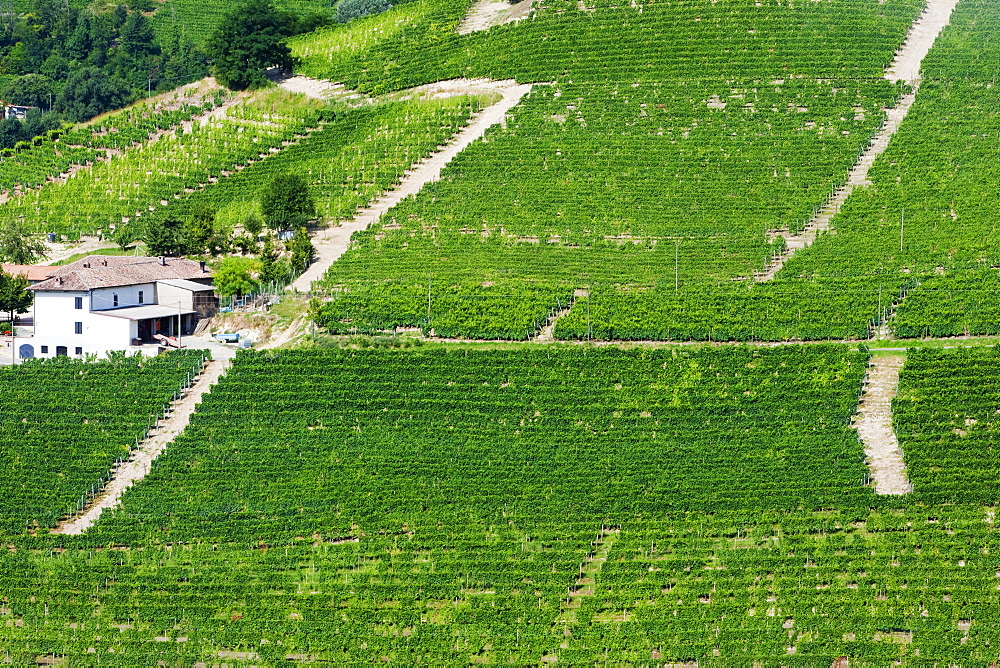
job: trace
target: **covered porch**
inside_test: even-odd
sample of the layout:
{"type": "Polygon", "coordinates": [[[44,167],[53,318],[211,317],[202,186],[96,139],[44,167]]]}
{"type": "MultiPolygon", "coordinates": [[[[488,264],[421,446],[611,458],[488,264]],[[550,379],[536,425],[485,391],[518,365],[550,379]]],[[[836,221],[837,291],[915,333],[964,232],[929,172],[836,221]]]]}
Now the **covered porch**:
{"type": "Polygon", "coordinates": [[[193,334],[199,315],[193,310],[161,305],[146,305],[101,311],[100,315],[130,320],[131,346],[136,347],[150,345],[166,345],[179,348],[181,337],[193,334]]]}

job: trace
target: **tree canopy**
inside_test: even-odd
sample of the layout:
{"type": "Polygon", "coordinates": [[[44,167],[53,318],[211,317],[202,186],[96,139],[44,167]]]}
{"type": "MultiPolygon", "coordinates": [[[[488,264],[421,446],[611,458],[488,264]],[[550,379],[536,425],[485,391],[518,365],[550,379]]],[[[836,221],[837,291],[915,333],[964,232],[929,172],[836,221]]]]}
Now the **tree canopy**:
{"type": "Polygon", "coordinates": [[[47,255],[47,248],[40,238],[29,233],[20,223],[11,221],[0,226],[0,261],[15,264],[33,264],[47,255]]]}
{"type": "Polygon", "coordinates": [[[152,255],[174,256],[181,255],[187,246],[184,231],[184,222],[176,218],[168,217],[162,220],[149,222],[146,226],[144,240],[146,241],[148,253],[152,255]]]}
{"type": "Polygon", "coordinates": [[[261,268],[261,261],[254,258],[232,257],[226,257],[221,262],[213,277],[213,282],[219,295],[223,296],[240,295],[252,292],[258,285],[257,276],[261,268]]]}
{"type": "Polygon", "coordinates": [[[291,262],[293,270],[297,273],[303,273],[312,263],[316,257],[316,251],[306,228],[300,227],[296,231],[292,239],[289,244],[289,249],[292,254],[291,262]]]}
{"type": "Polygon", "coordinates": [[[102,112],[121,107],[125,102],[128,95],[127,83],[120,79],[109,77],[105,71],[95,65],[75,71],[71,74],[59,95],[57,106],[69,120],[84,121],[102,112]]]}
{"type": "Polygon", "coordinates": [[[315,215],[315,204],[306,181],[301,175],[290,173],[279,173],[266,185],[261,193],[260,206],[262,215],[270,229],[282,229],[300,225],[309,218],[315,215]]]}
{"type": "Polygon", "coordinates": [[[15,314],[26,313],[33,302],[33,293],[28,289],[29,281],[25,276],[8,274],[0,269],[0,312],[8,314],[9,320],[13,325],[15,314]]]}
{"type": "Polygon", "coordinates": [[[272,67],[290,70],[292,66],[291,51],[283,41],[294,32],[285,14],[278,12],[270,0],[248,0],[235,6],[225,17],[208,40],[207,51],[213,65],[213,73],[221,84],[229,88],[239,90],[261,86],[267,83],[265,70],[272,67]]]}

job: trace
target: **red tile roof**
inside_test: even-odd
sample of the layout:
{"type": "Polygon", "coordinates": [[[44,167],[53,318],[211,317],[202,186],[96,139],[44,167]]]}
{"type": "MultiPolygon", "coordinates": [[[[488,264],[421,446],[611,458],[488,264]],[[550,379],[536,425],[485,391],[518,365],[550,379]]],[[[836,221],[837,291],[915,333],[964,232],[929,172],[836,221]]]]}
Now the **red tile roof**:
{"type": "Polygon", "coordinates": [[[87,291],[93,289],[142,284],[167,279],[183,279],[190,280],[211,278],[211,273],[207,270],[202,270],[201,263],[183,258],[170,258],[92,255],[62,267],[52,267],[51,277],[29,288],[36,291],[87,291]]]}
{"type": "Polygon", "coordinates": [[[30,281],[42,281],[52,276],[58,267],[42,265],[30,265],[2,264],[0,266],[7,275],[24,276],[30,281]]]}

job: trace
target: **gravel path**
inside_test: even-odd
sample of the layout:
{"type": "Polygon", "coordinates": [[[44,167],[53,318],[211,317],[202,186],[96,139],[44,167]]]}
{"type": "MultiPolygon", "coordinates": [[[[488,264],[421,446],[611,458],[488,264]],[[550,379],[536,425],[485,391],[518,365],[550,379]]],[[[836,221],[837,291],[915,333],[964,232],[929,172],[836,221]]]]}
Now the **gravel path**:
{"type": "Polygon", "coordinates": [[[867,462],[875,485],[875,493],[881,495],[900,495],[912,492],[912,486],[908,480],[903,455],[892,427],[892,401],[897,393],[900,372],[906,357],[895,355],[873,357],[865,382],[865,386],[854,424],[864,445],[867,462]]]}
{"type": "Polygon", "coordinates": [[[342,84],[320,79],[316,79],[300,75],[286,77],[273,70],[268,74],[275,84],[286,90],[302,94],[315,99],[331,100],[338,99],[353,105],[372,103],[373,99],[347,88],[342,84]]]}
{"type": "Polygon", "coordinates": [[[538,334],[533,338],[537,342],[551,342],[555,341],[554,336],[554,329],[557,321],[570,312],[572,305],[569,305],[552,316],[546,325],[539,330],[538,334]]]}
{"type": "Polygon", "coordinates": [[[951,13],[959,0],[928,0],[923,13],[911,27],[904,44],[883,77],[891,81],[907,81],[912,87],[912,91],[903,97],[893,109],[887,110],[887,117],[881,129],[850,171],[846,184],[839,188],[799,234],[793,234],[786,230],[778,232],[786,241],[786,251],[771,262],[765,269],[754,276],[757,282],[771,281],[783,265],[796,252],[812,245],[820,233],[825,231],[834,232],[829,225],[831,218],[839,212],[843,204],[857,186],[871,185],[867,178],[869,170],[876,158],[884,152],[914,103],[919,88],[921,64],[940,32],[949,22],[951,13]]]}
{"type": "Polygon", "coordinates": [[[81,237],[79,242],[61,242],[51,243],[46,241],[44,242],[47,248],[46,257],[41,263],[51,265],[55,263],[66,259],[74,255],[82,253],[95,253],[100,250],[112,248],[117,250],[117,247],[107,240],[102,240],[97,237],[81,237]]]}
{"type": "Polygon", "coordinates": [[[531,12],[533,0],[522,0],[513,5],[505,0],[480,0],[473,5],[466,17],[457,28],[458,34],[467,34],[487,29],[491,27],[517,21],[528,17],[531,12]]]}
{"type": "Polygon", "coordinates": [[[363,230],[378,220],[383,214],[408,196],[417,194],[425,184],[438,179],[443,167],[474,141],[480,138],[488,128],[496,124],[505,122],[506,115],[532,88],[531,84],[519,85],[512,81],[492,82],[487,86],[482,82],[471,81],[463,84],[446,87],[442,83],[430,85],[441,87],[443,92],[465,87],[467,92],[476,93],[486,88],[500,93],[502,97],[500,101],[480,111],[475,120],[455,136],[452,142],[443,150],[430,156],[406,173],[398,187],[382,196],[369,206],[358,213],[353,220],[320,232],[313,239],[318,259],[289,287],[300,292],[308,292],[313,282],[321,278],[329,268],[349,247],[351,237],[355,231],[363,230]]]}
{"type": "Polygon", "coordinates": [[[52,532],[56,534],[79,535],[91,527],[105,510],[118,505],[125,490],[148,474],[152,463],[188,424],[203,395],[219,380],[229,365],[229,360],[215,360],[208,362],[196,380],[182,398],[172,404],[172,410],[168,418],[157,423],[151,436],[145,440],[128,461],[117,468],[100,496],[79,515],[58,525],[52,532]]]}

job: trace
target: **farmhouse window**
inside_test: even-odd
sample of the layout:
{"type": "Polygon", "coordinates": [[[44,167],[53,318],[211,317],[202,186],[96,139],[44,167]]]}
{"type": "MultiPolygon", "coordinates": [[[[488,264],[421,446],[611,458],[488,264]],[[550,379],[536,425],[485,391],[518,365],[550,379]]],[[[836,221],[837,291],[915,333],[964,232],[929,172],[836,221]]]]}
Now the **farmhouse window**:
{"type": "Polygon", "coordinates": [[[74,327],[75,334],[82,334],[83,332],[83,323],[81,322],[75,322],[74,327]]]}
{"type": "Polygon", "coordinates": [[[75,354],[78,355],[82,355],[83,353],[83,348],[81,347],[75,347],[75,354]]]}
{"type": "Polygon", "coordinates": [[[83,308],[83,298],[79,296],[78,296],[76,297],[75,298],[75,309],[79,310],[83,308]]]}
{"type": "Polygon", "coordinates": [[[141,289],[138,292],[138,303],[143,305],[144,301],[144,293],[141,289]]]}
{"type": "Polygon", "coordinates": [[[46,345],[42,345],[41,348],[41,353],[46,354],[50,351],[48,351],[48,346],[46,345]]]}
{"type": "Polygon", "coordinates": [[[113,307],[118,307],[119,305],[119,301],[118,296],[117,294],[113,294],[113,307]]]}

